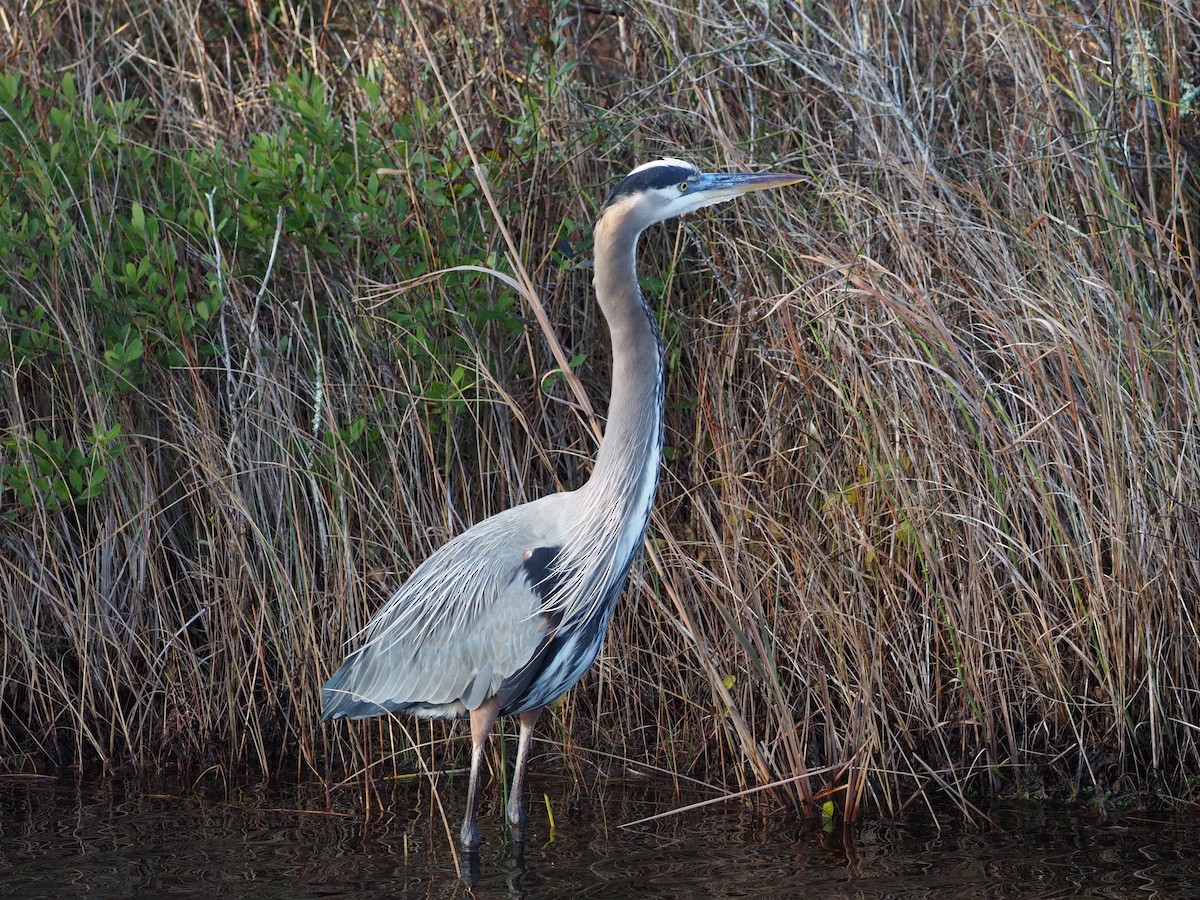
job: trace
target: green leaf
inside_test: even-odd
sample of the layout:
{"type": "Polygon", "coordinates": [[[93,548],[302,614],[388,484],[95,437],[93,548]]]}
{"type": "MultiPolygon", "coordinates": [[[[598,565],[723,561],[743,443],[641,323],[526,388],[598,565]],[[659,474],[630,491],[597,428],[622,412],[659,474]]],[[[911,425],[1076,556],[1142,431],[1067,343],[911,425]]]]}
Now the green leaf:
{"type": "Polygon", "coordinates": [[[144,210],[139,202],[134,201],[131,210],[131,224],[133,229],[139,234],[144,236],[146,232],[146,227],[144,210]]]}
{"type": "Polygon", "coordinates": [[[63,478],[60,476],[53,478],[51,485],[55,497],[64,504],[69,503],[71,499],[71,492],[63,478]]]}
{"type": "Polygon", "coordinates": [[[79,492],[80,499],[85,500],[93,499],[101,494],[103,485],[107,477],[107,467],[103,466],[98,466],[90,472],[86,490],[79,492]]]}
{"type": "Polygon", "coordinates": [[[379,106],[381,97],[381,86],[377,83],[365,77],[358,78],[360,88],[364,91],[371,106],[379,106]]]}

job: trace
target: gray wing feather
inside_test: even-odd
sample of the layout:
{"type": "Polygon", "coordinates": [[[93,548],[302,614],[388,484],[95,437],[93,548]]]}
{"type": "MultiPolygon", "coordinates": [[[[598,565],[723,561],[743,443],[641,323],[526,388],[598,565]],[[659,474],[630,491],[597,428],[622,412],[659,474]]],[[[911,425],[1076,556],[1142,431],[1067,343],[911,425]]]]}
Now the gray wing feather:
{"type": "Polygon", "coordinates": [[[554,539],[556,516],[563,497],[560,493],[501,513],[457,536],[426,559],[374,616],[362,633],[363,645],[349,656],[323,689],[324,718],[359,718],[402,709],[434,716],[461,715],[497,693],[505,678],[522,669],[546,637],[546,623],[540,612],[541,602],[522,569],[527,551],[554,539]]]}

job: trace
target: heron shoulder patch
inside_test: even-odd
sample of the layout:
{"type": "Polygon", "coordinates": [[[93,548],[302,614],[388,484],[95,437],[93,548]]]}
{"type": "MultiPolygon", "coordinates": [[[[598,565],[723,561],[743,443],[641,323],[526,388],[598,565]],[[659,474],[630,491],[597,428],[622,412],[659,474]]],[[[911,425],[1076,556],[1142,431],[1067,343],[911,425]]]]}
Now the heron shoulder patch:
{"type": "Polygon", "coordinates": [[[535,593],[544,600],[551,594],[559,576],[552,570],[553,564],[560,551],[560,547],[539,547],[526,550],[523,555],[522,569],[529,584],[535,593]]]}
{"type": "MultiPolygon", "coordinates": [[[[521,566],[528,584],[533,592],[543,604],[548,604],[556,593],[562,579],[562,574],[554,570],[554,562],[562,548],[554,546],[527,549],[523,555],[524,561],[521,566]]],[[[548,625],[550,629],[557,627],[562,617],[562,609],[553,609],[548,615],[548,625]]]]}

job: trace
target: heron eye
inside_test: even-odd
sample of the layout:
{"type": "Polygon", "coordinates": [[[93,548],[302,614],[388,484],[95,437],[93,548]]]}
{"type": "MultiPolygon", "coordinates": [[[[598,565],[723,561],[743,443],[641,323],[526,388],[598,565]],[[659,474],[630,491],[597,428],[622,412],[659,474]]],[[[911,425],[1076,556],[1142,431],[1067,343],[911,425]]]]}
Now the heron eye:
{"type": "Polygon", "coordinates": [[[678,186],[679,192],[684,192],[688,190],[689,186],[688,182],[681,182],[678,186]]]}

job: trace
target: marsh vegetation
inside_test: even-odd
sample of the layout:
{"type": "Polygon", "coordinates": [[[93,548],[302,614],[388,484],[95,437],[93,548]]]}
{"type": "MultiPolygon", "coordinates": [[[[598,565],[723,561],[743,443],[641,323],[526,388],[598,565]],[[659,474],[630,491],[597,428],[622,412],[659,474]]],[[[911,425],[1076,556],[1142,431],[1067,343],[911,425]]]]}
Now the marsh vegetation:
{"type": "Polygon", "coordinates": [[[684,155],[707,169],[801,171],[806,186],[675,223],[642,240],[643,289],[662,319],[668,353],[666,462],[644,563],[619,608],[599,665],[544,721],[533,765],[576,774],[629,769],[697,780],[772,806],[897,815],[940,797],[963,805],[997,794],[1109,802],[1195,799],[1199,754],[1200,346],[1197,313],[1197,27],[1187,4],[857,2],[845,16],[811,3],[600,4],[216,3],[63,0],[0,16],[0,766],[15,772],[70,767],[295,776],[329,780],[451,767],[466,748],[441,725],[397,720],[319,727],[319,685],[343,656],[343,643],[430,550],[484,515],[586,478],[595,432],[555,359],[555,340],[603,420],[607,341],[590,289],[589,225],[608,187],[641,160],[684,155]],[[461,263],[530,277],[551,329],[504,279],[478,272],[435,273],[461,263]]]}

